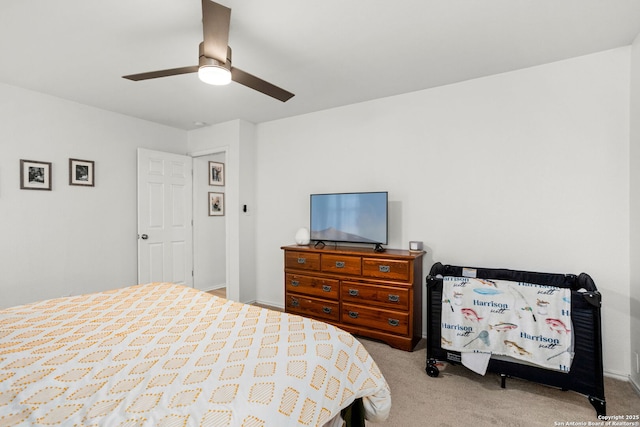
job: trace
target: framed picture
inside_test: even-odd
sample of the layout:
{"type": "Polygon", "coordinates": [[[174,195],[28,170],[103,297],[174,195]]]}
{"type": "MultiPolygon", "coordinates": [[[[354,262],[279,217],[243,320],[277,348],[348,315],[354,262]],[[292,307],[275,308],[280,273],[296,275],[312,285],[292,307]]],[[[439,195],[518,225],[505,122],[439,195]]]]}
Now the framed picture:
{"type": "Polygon", "coordinates": [[[77,159],[69,159],[69,185],[88,186],[94,186],[94,161],[83,160],[77,159]]]}
{"type": "Polygon", "coordinates": [[[224,186],[224,163],[209,161],[209,185],[224,186]]]}
{"type": "Polygon", "coordinates": [[[52,190],[52,162],[45,162],[26,160],[20,159],[20,189],[45,190],[52,190]]]}
{"type": "Polygon", "coordinates": [[[209,199],[208,203],[209,207],[209,216],[224,216],[224,193],[214,192],[209,192],[209,199]]]}

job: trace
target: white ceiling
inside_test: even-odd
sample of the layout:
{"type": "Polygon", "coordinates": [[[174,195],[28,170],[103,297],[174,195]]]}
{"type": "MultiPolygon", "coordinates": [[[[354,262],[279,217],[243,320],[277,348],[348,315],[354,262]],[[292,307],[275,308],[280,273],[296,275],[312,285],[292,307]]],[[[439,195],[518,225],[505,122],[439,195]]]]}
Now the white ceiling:
{"type": "Polygon", "coordinates": [[[182,129],[195,129],[198,122],[212,124],[238,119],[258,123],[359,102],[429,88],[629,45],[640,32],[640,0],[231,0],[218,0],[232,9],[229,41],[235,66],[297,94],[285,104],[236,83],[223,87],[208,86],[198,80],[196,73],[137,82],[125,80],[124,75],[198,64],[198,44],[202,41],[201,0],[0,0],[0,82],[57,96],[66,99],[182,129]]]}

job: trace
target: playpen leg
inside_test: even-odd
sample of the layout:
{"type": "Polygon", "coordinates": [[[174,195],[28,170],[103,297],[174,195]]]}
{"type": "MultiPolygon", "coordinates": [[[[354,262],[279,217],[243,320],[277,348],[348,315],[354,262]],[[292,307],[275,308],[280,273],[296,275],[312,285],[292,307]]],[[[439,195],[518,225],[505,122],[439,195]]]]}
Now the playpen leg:
{"type": "Polygon", "coordinates": [[[590,402],[596,411],[598,415],[602,415],[602,416],[606,415],[606,403],[604,399],[605,398],[599,398],[591,396],[587,396],[590,402]]]}
{"type": "Polygon", "coordinates": [[[427,361],[426,371],[427,373],[430,377],[438,377],[439,373],[439,369],[436,365],[438,360],[431,358],[427,361]]]}

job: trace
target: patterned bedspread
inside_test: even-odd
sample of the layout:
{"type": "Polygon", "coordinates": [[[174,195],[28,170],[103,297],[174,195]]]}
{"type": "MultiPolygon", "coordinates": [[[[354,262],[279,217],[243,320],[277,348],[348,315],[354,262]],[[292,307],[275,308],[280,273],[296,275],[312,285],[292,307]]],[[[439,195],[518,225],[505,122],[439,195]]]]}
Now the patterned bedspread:
{"type": "Polygon", "coordinates": [[[167,283],[154,283],[81,296],[56,299],[0,310],[0,426],[167,426],[248,427],[323,426],[336,421],[341,409],[362,396],[368,419],[385,420],[391,405],[389,388],[378,367],[361,344],[348,333],[322,322],[234,302],[186,287],[167,283]]]}

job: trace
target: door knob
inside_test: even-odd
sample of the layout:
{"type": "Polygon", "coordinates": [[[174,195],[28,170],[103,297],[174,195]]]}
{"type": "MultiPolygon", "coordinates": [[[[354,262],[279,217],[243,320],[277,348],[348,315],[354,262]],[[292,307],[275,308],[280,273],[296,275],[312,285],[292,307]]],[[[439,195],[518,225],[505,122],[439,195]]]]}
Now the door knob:
{"type": "Polygon", "coordinates": [[[142,234],[141,237],[141,239],[146,240],[148,239],[148,235],[146,234],[142,234]]]}

